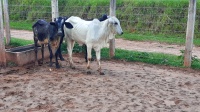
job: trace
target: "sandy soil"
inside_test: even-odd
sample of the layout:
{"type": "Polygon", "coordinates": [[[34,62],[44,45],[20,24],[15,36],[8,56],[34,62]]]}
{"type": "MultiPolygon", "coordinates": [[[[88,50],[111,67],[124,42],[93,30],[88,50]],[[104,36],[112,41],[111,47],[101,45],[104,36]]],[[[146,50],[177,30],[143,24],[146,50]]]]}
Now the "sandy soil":
{"type": "MultiPolygon", "coordinates": [[[[141,63],[110,60],[102,60],[102,69],[105,75],[99,75],[97,71],[97,66],[96,62],[92,62],[91,70],[92,74],[87,74],[86,64],[82,54],[78,54],[74,58],[76,69],[69,68],[68,61],[60,62],[62,68],[56,70],[54,65],[51,69],[48,65],[48,60],[46,60],[44,64],[40,66],[35,66],[32,64],[21,67],[14,67],[0,68],[0,112],[79,112],[151,112],[149,111],[158,112],[179,112],[183,111],[194,112],[199,112],[200,108],[200,72],[195,70],[162,66],[158,66],[141,63]]],[[[116,47],[130,50],[135,49],[152,52],[151,51],[168,52],[174,54],[178,53],[182,46],[160,44],[158,43],[148,43],[132,42],[120,39],[116,39],[116,47]]],[[[30,37],[31,33],[24,32],[24,33],[19,36],[25,38],[30,37]]],[[[66,54],[64,59],[67,59],[66,54]]]]}
{"type": "Polygon", "coordinates": [[[171,112],[175,111],[178,112],[183,111],[198,112],[200,109],[200,75],[199,71],[188,69],[183,69],[155,66],[142,63],[129,63],[120,61],[108,60],[102,60],[102,68],[105,75],[99,75],[97,71],[97,66],[96,62],[92,62],[92,74],[87,74],[86,65],[83,57],[78,56],[74,58],[76,67],[76,69],[70,69],[67,61],[61,62],[62,68],[57,70],[55,67],[48,67],[48,60],[44,65],[36,67],[32,64],[22,67],[1,68],[0,77],[0,111],[3,112],[76,112],[131,112],[135,111],[140,112],[150,111],[159,112],[171,112]]]}

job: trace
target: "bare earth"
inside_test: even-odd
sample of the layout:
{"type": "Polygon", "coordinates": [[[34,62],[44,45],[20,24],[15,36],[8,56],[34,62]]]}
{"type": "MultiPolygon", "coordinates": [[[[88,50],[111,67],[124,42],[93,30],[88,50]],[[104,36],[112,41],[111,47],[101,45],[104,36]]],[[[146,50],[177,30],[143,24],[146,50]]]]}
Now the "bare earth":
{"type": "MultiPolygon", "coordinates": [[[[65,57],[66,61],[61,62],[62,68],[56,70],[54,65],[51,69],[48,65],[48,58],[42,66],[34,66],[34,64],[30,64],[22,67],[16,67],[0,68],[0,111],[5,112],[81,112],[151,112],[149,111],[158,112],[179,112],[183,111],[192,112],[200,112],[200,73],[196,70],[151,65],[142,63],[117,61],[113,60],[102,60],[102,69],[105,75],[99,75],[97,71],[97,66],[96,62],[92,62],[91,70],[92,74],[87,74],[86,64],[82,55],[78,53],[74,58],[76,69],[70,69],[66,54],[65,57]]],[[[178,52],[183,47],[174,45],[164,45],[157,43],[149,43],[131,42],[120,39],[116,39],[116,47],[126,49],[132,50],[131,48],[140,50],[164,52],[167,51],[170,53],[179,55],[178,52]],[[140,47],[141,43],[144,47],[140,47]],[[172,46],[174,47],[167,47],[172,46]]]]}

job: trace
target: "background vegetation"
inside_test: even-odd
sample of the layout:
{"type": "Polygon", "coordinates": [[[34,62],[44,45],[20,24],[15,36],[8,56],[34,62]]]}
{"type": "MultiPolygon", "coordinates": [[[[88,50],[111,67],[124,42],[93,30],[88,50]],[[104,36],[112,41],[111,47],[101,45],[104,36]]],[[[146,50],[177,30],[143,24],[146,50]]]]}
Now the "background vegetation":
{"type": "MultiPolygon", "coordinates": [[[[185,38],[185,34],[187,19],[189,0],[117,0],[117,8],[116,13],[121,22],[121,24],[124,30],[127,30],[127,33],[137,33],[144,34],[149,33],[155,35],[155,34],[172,35],[176,34],[177,37],[185,38]]],[[[13,21],[23,21],[33,22],[40,18],[46,19],[51,21],[51,0],[9,0],[10,19],[13,21]]],[[[59,12],[60,16],[73,16],[71,15],[79,16],[85,19],[94,18],[99,17],[104,14],[108,14],[109,10],[109,4],[110,0],[58,0],[59,4],[59,12]]],[[[200,1],[197,1],[197,12],[195,30],[195,37],[200,39],[200,15],[199,17],[200,11],[199,7],[200,5],[200,1]]]]}

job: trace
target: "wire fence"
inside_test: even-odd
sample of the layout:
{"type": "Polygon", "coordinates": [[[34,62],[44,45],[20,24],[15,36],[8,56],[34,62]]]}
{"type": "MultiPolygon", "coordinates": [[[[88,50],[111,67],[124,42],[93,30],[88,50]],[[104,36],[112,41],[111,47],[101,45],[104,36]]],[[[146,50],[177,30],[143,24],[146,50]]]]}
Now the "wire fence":
{"type": "MultiPolygon", "coordinates": [[[[154,33],[162,33],[166,34],[170,33],[179,34],[185,34],[185,32],[187,24],[187,16],[188,8],[177,8],[149,7],[131,7],[131,9],[127,9],[128,6],[117,6],[116,13],[117,17],[120,19],[123,29],[125,29],[132,32],[138,32],[143,33],[147,32],[154,33]]],[[[37,5],[38,6],[24,5],[9,5],[10,22],[11,21],[29,21],[33,22],[39,19],[46,19],[47,21],[51,21],[51,6],[37,5]]],[[[98,6],[94,7],[88,6],[73,6],[67,7],[71,10],[62,10],[67,8],[64,5],[59,5],[59,15],[62,16],[78,16],[84,19],[98,18],[99,17],[104,14],[109,14],[109,6],[98,6]]],[[[199,33],[200,27],[200,17],[198,12],[200,12],[200,9],[197,9],[196,21],[195,30],[195,36],[200,37],[200,31],[199,33]]]]}

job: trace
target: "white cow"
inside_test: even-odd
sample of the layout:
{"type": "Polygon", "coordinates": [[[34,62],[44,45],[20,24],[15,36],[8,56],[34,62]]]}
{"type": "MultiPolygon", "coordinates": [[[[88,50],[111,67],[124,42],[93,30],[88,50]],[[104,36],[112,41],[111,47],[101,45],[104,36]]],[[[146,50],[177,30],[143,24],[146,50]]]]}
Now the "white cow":
{"type": "Polygon", "coordinates": [[[91,21],[87,21],[82,19],[78,17],[73,16],[69,18],[64,22],[68,22],[72,24],[74,28],[73,29],[69,29],[64,26],[65,27],[64,29],[65,37],[67,40],[67,51],[68,49],[70,67],[74,68],[74,66],[72,58],[72,53],[75,41],[76,42],[80,44],[86,44],[88,53],[88,61],[87,68],[90,69],[91,53],[92,48],[95,50],[96,54],[97,61],[98,65],[98,70],[102,76],[105,73],[101,72],[100,55],[101,48],[105,46],[108,43],[109,39],[113,39],[115,34],[124,34],[120,25],[120,21],[115,17],[110,17],[106,20],[101,22],[97,19],[95,19],[91,21]]]}

